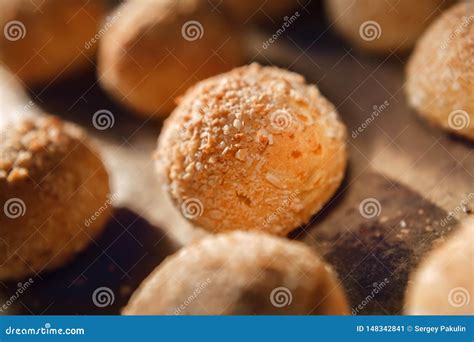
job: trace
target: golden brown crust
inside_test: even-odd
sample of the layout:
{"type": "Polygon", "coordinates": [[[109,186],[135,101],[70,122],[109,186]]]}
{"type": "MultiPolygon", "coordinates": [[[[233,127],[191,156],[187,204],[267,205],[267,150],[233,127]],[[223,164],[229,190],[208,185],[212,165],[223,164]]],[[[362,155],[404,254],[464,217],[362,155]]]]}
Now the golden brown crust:
{"type": "Polygon", "coordinates": [[[431,253],[421,265],[414,275],[407,291],[407,296],[405,310],[407,314],[418,315],[474,315],[474,281],[473,277],[474,271],[474,218],[463,222],[460,230],[445,243],[431,253]]]}
{"type": "Polygon", "coordinates": [[[29,85],[48,82],[90,65],[96,50],[96,44],[86,45],[97,33],[106,9],[105,2],[101,0],[94,1],[82,0],[0,0],[0,27],[8,32],[0,36],[0,61],[21,79],[29,85]]]}
{"type": "Polygon", "coordinates": [[[21,120],[2,127],[1,131],[2,137],[0,148],[0,202],[1,208],[0,223],[2,230],[0,237],[0,279],[17,279],[62,265],[75,254],[86,247],[100,232],[109,216],[111,204],[107,196],[109,191],[107,174],[100,160],[89,144],[83,132],[78,128],[52,117],[39,117],[34,119],[21,120]],[[100,211],[100,215],[94,214],[100,211]]]}
{"type": "Polygon", "coordinates": [[[420,40],[409,62],[407,69],[407,77],[406,92],[409,103],[414,108],[425,118],[433,124],[454,133],[474,140],[474,2],[464,2],[454,6],[447,11],[430,26],[420,40]]]}
{"type": "Polygon", "coordinates": [[[221,234],[206,238],[186,247],[167,259],[146,279],[134,294],[124,310],[125,315],[228,315],[239,314],[243,315],[256,314],[345,314],[349,312],[345,297],[332,271],[310,248],[299,242],[291,241],[260,233],[234,232],[227,234],[221,234]]]}
{"type": "Polygon", "coordinates": [[[415,1],[409,0],[326,0],[325,5],[330,19],[336,30],[358,48],[377,53],[388,53],[392,51],[404,51],[410,49],[432,20],[452,1],[448,0],[419,0],[415,1]]]}
{"type": "Polygon", "coordinates": [[[346,160],[345,127],[339,120],[335,108],[319,92],[315,86],[306,84],[300,75],[276,68],[252,64],[212,78],[198,84],[187,92],[179,106],[167,120],[160,136],[156,156],[158,170],[171,196],[185,216],[204,228],[216,232],[239,229],[246,230],[260,230],[281,235],[285,235],[310,219],[336,191],[344,175],[346,160]]]}
{"type": "Polygon", "coordinates": [[[117,21],[106,33],[102,39],[98,59],[98,73],[102,85],[113,96],[138,113],[146,117],[155,116],[167,116],[175,107],[175,100],[185,92],[187,88],[200,80],[230,69],[240,64],[242,60],[242,48],[238,34],[228,22],[208,7],[207,1],[191,0],[141,1],[132,0],[125,3],[116,10],[117,21]]]}

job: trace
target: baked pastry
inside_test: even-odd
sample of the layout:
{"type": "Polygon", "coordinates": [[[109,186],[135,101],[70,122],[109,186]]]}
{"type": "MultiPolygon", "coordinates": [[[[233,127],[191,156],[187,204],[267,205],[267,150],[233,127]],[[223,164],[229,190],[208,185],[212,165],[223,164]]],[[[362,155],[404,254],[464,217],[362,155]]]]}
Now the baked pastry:
{"type": "Polygon", "coordinates": [[[273,67],[262,67],[253,63],[201,82],[188,91],[165,124],[159,139],[156,155],[157,168],[164,184],[172,198],[185,217],[209,231],[218,232],[238,229],[245,230],[260,230],[279,235],[285,235],[310,219],[332,196],[342,181],[346,164],[346,128],[339,120],[335,107],[321,95],[316,86],[306,84],[303,77],[295,73],[273,67]]]}
{"type": "Polygon", "coordinates": [[[474,140],[474,16],[474,2],[463,2],[454,6],[447,11],[430,26],[419,41],[408,63],[407,72],[406,92],[409,104],[431,123],[448,131],[474,140]]]}
{"type": "Polygon", "coordinates": [[[278,20],[282,22],[285,20],[284,15],[289,17],[295,13],[290,11],[299,5],[298,1],[294,0],[280,0],[276,1],[260,0],[227,0],[223,1],[219,0],[210,0],[218,10],[222,10],[223,14],[229,16],[237,23],[241,25],[251,22],[261,22],[265,20],[278,20]]]}
{"type": "Polygon", "coordinates": [[[349,310],[345,297],[332,270],[308,247],[302,243],[288,240],[260,233],[234,232],[205,238],[189,246],[185,247],[165,260],[138,288],[123,311],[125,315],[229,315],[274,314],[290,315],[303,314],[330,315],[348,314],[349,310]]]}
{"type": "Polygon", "coordinates": [[[446,242],[429,254],[414,275],[407,291],[405,311],[409,314],[416,315],[474,315],[474,283],[473,279],[474,269],[474,218],[463,222],[460,230],[446,242]]]}
{"type": "Polygon", "coordinates": [[[382,0],[326,0],[325,5],[331,23],[340,34],[358,48],[376,53],[388,53],[392,51],[400,52],[411,48],[428,25],[451,1],[447,0],[382,0]]]}
{"type": "Polygon", "coordinates": [[[121,13],[120,19],[104,34],[99,48],[98,69],[99,78],[103,87],[114,97],[142,116],[147,117],[166,117],[176,106],[176,99],[185,92],[187,88],[200,80],[233,68],[242,62],[242,48],[238,34],[230,24],[216,12],[212,12],[206,0],[176,0],[150,1],[130,0],[118,8],[115,13],[121,13]]]}
{"type": "Polygon", "coordinates": [[[87,0],[0,0],[0,28],[3,28],[3,33],[0,37],[0,62],[6,66],[24,82],[31,86],[52,81],[93,64],[91,60],[94,56],[98,44],[94,43],[106,10],[104,0],[91,1],[87,0]]]}
{"type": "Polygon", "coordinates": [[[42,116],[8,122],[3,121],[0,130],[0,227],[0,280],[20,279],[24,277],[61,266],[89,244],[101,231],[110,215],[111,205],[108,195],[109,191],[108,176],[101,161],[83,133],[78,127],[65,123],[54,117],[42,116]]]}

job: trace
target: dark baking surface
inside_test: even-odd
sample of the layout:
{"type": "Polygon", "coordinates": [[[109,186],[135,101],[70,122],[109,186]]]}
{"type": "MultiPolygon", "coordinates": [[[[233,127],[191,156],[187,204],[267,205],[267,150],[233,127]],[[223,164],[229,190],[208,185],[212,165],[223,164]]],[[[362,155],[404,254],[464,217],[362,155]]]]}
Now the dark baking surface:
{"type": "MultiPolygon", "coordinates": [[[[258,44],[249,50],[249,60],[256,60],[264,64],[275,64],[301,73],[311,82],[317,83],[323,94],[336,104],[343,120],[348,125],[350,163],[344,183],[329,204],[315,216],[310,224],[293,232],[290,237],[304,241],[322,253],[337,272],[353,308],[365,303],[357,314],[398,314],[402,312],[404,292],[411,272],[436,241],[440,241],[455,227],[456,219],[443,226],[439,222],[448,215],[447,210],[465,194],[473,190],[474,166],[471,143],[447,136],[417,119],[412,111],[406,106],[403,94],[403,70],[407,56],[373,57],[354,51],[332,33],[328,32],[321,16],[313,16],[317,8],[302,9],[300,23],[296,24],[267,51],[258,44]],[[432,201],[440,196],[435,192],[429,195],[401,181],[409,173],[416,179],[421,173],[434,168],[447,177],[439,180],[440,185],[450,189],[446,196],[454,198],[442,208],[432,201]],[[387,100],[391,105],[355,140],[349,136],[370,114],[374,105],[379,105],[387,100]],[[380,171],[380,160],[390,159],[393,153],[409,156],[410,168],[403,168],[404,163],[389,165],[400,178],[380,171]],[[376,198],[382,207],[377,217],[367,219],[360,214],[359,205],[365,198],[376,198]],[[381,282],[387,283],[372,299],[366,299],[381,282]]],[[[117,208],[101,238],[69,264],[59,270],[33,277],[34,284],[2,314],[119,314],[131,294],[156,265],[179,248],[180,244],[169,237],[167,229],[154,225],[127,208],[117,208]],[[111,288],[115,295],[114,304],[102,308],[96,307],[91,300],[93,291],[102,286],[111,288]]],[[[44,89],[34,90],[30,94],[38,105],[50,112],[76,122],[94,132],[90,119],[97,109],[106,108],[113,112],[116,120],[114,127],[101,138],[123,145],[124,139],[132,150],[135,142],[129,137],[139,131],[154,140],[158,136],[161,123],[140,121],[106,96],[96,82],[93,71],[89,71],[77,78],[65,80],[44,89]]],[[[1,298],[6,300],[17,290],[18,283],[0,283],[1,298]]],[[[277,26],[270,25],[258,34],[263,37],[270,36],[277,26]]]]}

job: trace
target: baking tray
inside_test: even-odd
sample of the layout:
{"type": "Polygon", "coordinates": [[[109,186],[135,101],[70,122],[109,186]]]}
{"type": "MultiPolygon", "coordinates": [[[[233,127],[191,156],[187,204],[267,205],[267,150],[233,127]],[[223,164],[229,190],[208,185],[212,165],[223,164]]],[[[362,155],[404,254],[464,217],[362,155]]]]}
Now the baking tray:
{"type": "MultiPolygon", "coordinates": [[[[349,164],[344,182],[335,196],[309,223],[290,234],[290,238],[304,241],[320,253],[333,265],[348,296],[354,314],[403,314],[403,298],[410,274],[425,254],[454,230],[457,222],[469,213],[468,202],[472,199],[474,171],[473,144],[446,134],[427,125],[407,106],[403,90],[406,55],[371,56],[354,50],[329,30],[320,8],[302,8],[298,22],[266,50],[262,45],[273,33],[278,23],[260,29],[251,28],[247,34],[248,60],[283,67],[303,74],[309,82],[316,83],[324,95],[334,103],[348,128],[349,164]],[[370,203],[375,212],[361,213],[362,203],[370,203]],[[454,212],[453,219],[447,220],[449,212],[454,212]]],[[[208,234],[191,226],[172,205],[161,189],[154,174],[152,155],[163,122],[140,120],[108,98],[98,85],[93,69],[80,76],[29,91],[36,107],[82,125],[97,141],[111,177],[115,211],[103,235],[69,264],[56,271],[32,276],[34,283],[2,314],[118,314],[138,285],[163,259],[191,241],[208,234]],[[103,108],[112,112],[115,122],[110,129],[99,131],[92,126],[92,115],[103,108]],[[105,286],[113,292],[113,301],[103,307],[97,307],[92,299],[94,290],[105,286]]],[[[0,301],[6,302],[22,284],[0,282],[0,301]]]]}

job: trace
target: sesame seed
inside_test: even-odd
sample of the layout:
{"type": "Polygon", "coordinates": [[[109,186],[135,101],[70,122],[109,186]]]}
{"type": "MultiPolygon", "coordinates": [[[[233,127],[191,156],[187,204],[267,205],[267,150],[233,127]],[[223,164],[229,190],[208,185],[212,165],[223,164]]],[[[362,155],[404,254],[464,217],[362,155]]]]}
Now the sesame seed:
{"type": "Polygon", "coordinates": [[[233,121],[233,125],[236,129],[240,129],[242,126],[242,124],[240,120],[236,119],[233,121]]]}

